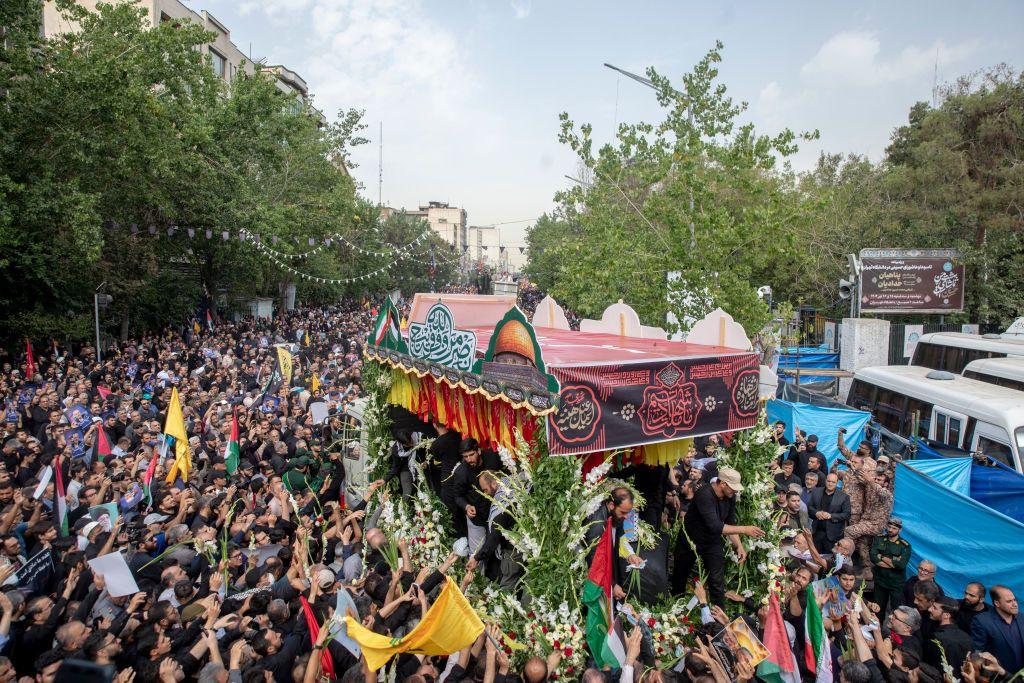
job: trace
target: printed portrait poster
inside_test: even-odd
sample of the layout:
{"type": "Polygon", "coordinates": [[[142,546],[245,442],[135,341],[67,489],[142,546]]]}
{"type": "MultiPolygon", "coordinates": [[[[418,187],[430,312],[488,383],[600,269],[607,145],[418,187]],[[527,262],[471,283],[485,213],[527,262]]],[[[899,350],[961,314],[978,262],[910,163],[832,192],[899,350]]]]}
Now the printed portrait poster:
{"type": "Polygon", "coordinates": [[[812,583],[812,589],[816,598],[820,604],[824,600],[821,609],[823,617],[835,621],[840,619],[850,610],[850,602],[837,576],[830,576],[812,583]]]}
{"type": "Polygon", "coordinates": [[[761,642],[756,633],[743,618],[736,618],[726,626],[712,642],[716,650],[731,670],[730,672],[735,679],[736,664],[743,661],[752,668],[756,668],[758,664],[768,658],[771,654],[767,647],[761,642]]]}
{"type": "Polygon", "coordinates": [[[93,521],[98,523],[104,532],[110,532],[119,515],[117,503],[110,502],[91,507],[88,514],[93,521]]]}

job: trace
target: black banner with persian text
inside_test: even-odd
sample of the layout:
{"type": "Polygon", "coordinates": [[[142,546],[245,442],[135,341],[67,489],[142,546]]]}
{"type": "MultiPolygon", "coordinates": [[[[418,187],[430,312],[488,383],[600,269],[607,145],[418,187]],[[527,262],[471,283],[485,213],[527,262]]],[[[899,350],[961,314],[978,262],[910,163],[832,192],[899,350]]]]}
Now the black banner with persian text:
{"type": "Polygon", "coordinates": [[[553,373],[561,383],[558,409],[548,417],[548,439],[550,454],[583,453],[648,444],[752,427],[758,416],[759,363],[756,355],[744,353],[733,356],[704,357],[646,363],[573,368],[552,368],[553,373]]]}

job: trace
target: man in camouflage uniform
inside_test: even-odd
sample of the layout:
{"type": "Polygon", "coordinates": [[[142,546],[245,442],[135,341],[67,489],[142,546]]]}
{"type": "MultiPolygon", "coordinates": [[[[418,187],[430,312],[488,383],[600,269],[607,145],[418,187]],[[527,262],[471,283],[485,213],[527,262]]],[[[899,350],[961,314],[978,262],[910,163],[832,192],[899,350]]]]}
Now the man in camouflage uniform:
{"type": "Polygon", "coordinates": [[[900,536],[902,521],[897,517],[892,517],[887,524],[886,532],[876,537],[873,541],[870,552],[873,569],[874,587],[874,600],[879,606],[879,619],[884,622],[886,614],[890,608],[894,609],[900,604],[905,583],[905,571],[911,555],[911,545],[900,536]]]}
{"type": "Polygon", "coordinates": [[[862,442],[856,452],[850,451],[845,445],[843,438],[846,429],[841,428],[838,437],[838,447],[849,463],[848,469],[838,472],[843,484],[843,490],[850,497],[851,511],[850,521],[845,530],[845,537],[851,539],[856,545],[856,562],[865,569],[865,576],[870,572],[870,550],[873,539],[884,532],[893,508],[893,494],[878,483],[876,471],[876,462],[870,455],[870,444],[862,442]]]}

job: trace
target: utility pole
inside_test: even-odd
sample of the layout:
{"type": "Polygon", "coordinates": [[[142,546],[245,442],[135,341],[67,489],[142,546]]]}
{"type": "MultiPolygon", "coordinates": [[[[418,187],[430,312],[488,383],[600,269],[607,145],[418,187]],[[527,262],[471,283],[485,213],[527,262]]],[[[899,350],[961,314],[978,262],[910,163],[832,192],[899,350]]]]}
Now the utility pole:
{"type": "Polygon", "coordinates": [[[383,151],[383,124],[381,120],[379,123],[379,148],[378,171],[378,207],[382,207],[382,193],[383,173],[382,169],[383,151]]]}
{"type": "MultiPolygon", "coordinates": [[[[656,91],[657,87],[652,80],[617,67],[604,62],[604,66],[628,77],[635,81],[656,91]]],[[[689,207],[690,251],[696,250],[695,224],[693,218],[695,203],[692,189],[688,184],[689,207]]],[[[693,123],[693,114],[691,104],[689,98],[678,90],[672,89],[672,91],[678,100],[685,101],[688,121],[691,127],[693,123]]],[[[617,97],[616,99],[616,113],[617,111],[617,97]]]]}

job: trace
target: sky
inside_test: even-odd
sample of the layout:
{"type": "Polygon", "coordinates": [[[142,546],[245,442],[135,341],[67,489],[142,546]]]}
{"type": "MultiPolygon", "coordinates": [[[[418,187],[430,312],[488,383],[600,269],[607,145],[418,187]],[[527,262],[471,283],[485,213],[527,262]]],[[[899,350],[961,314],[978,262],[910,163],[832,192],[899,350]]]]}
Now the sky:
{"type": "Polygon", "coordinates": [[[577,123],[591,122],[598,144],[611,139],[617,122],[658,121],[662,116],[651,90],[602,66],[606,62],[640,74],[650,65],[677,82],[719,39],[725,44],[720,77],[734,99],[750,103],[745,116],[762,132],[820,130],[820,141],[804,144],[791,161],[797,171],[810,169],[821,152],[859,153],[880,160],[893,129],[903,123],[913,102],[931,100],[936,68],[939,84],[1004,61],[1016,69],[1024,68],[1024,2],[726,2],[613,2],[602,0],[186,0],[192,10],[208,10],[230,29],[233,42],[256,59],[288,66],[307,80],[314,104],[333,121],[339,109],[364,109],[369,144],[355,149],[353,174],[367,199],[378,199],[378,142],[383,139],[383,204],[408,209],[430,201],[444,201],[467,209],[469,225],[500,225],[505,245],[521,246],[525,228],[538,216],[553,209],[553,194],[567,185],[578,165],[574,154],[558,142],[558,114],[564,111],[577,123]]]}

